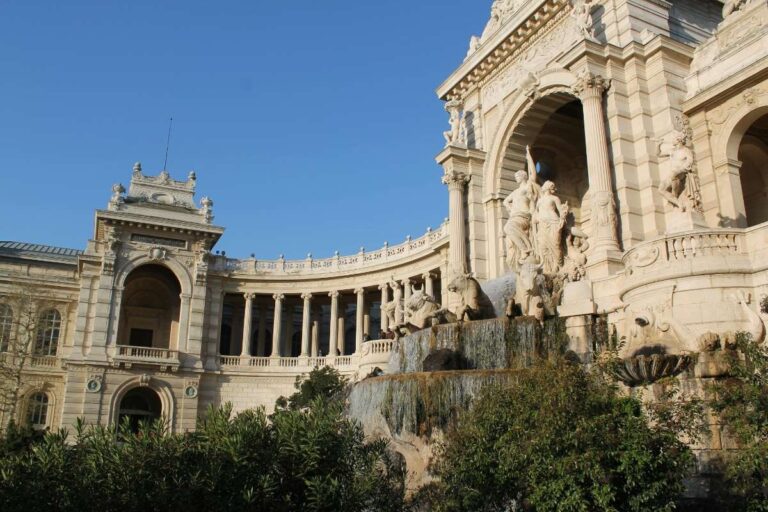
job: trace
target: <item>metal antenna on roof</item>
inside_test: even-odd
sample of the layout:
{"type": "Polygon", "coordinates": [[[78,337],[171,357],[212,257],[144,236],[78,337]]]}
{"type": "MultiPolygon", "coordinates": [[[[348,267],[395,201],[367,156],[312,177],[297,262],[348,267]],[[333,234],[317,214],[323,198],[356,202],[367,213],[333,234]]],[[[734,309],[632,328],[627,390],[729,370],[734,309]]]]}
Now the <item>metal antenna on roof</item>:
{"type": "Polygon", "coordinates": [[[171,135],[172,123],[173,119],[174,118],[170,117],[168,134],[167,137],[167,143],[166,148],[165,159],[164,163],[163,170],[167,170],[167,163],[168,159],[169,147],[171,135]]]}

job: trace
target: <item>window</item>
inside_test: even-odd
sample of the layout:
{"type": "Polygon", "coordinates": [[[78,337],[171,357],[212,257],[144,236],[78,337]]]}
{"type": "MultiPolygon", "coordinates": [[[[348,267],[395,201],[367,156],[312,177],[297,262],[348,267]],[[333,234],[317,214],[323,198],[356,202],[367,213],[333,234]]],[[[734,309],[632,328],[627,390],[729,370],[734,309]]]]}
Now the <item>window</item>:
{"type": "Polygon", "coordinates": [[[0,304],[0,352],[4,352],[8,351],[11,339],[13,320],[13,310],[8,304],[0,304]]]}
{"type": "Polygon", "coordinates": [[[41,313],[37,330],[35,351],[37,355],[56,355],[61,327],[61,315],[56,309],[50,309],[41,313]]]}
{"type": "Polygon", "coordinates": [[[27,415],[28,424],[35,429],[43,429],[47,427],[47,423],[49,399],[47,394],[43,392],[38,392],[31,395],[29,401],[27,415]]]}

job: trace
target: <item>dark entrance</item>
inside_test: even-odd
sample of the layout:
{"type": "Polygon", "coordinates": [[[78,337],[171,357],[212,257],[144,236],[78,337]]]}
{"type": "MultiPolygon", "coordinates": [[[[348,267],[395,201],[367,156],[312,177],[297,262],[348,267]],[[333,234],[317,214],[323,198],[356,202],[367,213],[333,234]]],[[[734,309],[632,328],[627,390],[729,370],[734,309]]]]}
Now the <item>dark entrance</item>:
{"type": "Polygon", "coordinates": [[[160,399],[156,392],[148,388],[135,388],[127,392],[120,404],[118,419],[121,425],[126,419],[129,423],[131,432],[137,433],[140,429],[140,424],[143,422],[150,423],[156,420],[160,419],[162,407],[160,399]]]}

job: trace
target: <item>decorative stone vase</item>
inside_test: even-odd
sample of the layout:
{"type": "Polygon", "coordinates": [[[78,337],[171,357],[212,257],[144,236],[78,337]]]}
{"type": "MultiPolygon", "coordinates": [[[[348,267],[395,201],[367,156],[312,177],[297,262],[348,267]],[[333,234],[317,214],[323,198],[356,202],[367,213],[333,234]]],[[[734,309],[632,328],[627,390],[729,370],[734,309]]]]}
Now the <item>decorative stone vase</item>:
{"type": "Polygon", "coordinates": [[[612,369],[614,376],[628,386],[634,386],[651,384],[663,378],[677,375],[686,369],[692,362],[691,356],[682,354],[653,354],[648,356],[640,355],[617,360],[612,369]]]}

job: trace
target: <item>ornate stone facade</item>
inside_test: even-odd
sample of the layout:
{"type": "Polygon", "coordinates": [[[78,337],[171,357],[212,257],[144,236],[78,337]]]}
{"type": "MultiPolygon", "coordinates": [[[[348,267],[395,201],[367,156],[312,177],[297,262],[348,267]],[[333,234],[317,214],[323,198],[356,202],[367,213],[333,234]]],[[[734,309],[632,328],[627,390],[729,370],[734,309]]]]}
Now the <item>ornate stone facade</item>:
{"type": "Polygon", "coordinates": [[[624,377],[628,383],[642,382],[652,365],[644,352],[661,349],[670,372],[693,366],[698,379],[717,377],[717,366],[694,355],[718,350],[740,329],[765,337],[765,313],[756,304],[768,291],[768,167],[768,5],[767,1],[660,0],[496,0],[483,35],[473,38],[468,56],[437,90],[450,116],[444,146],[437,158],[447,190],[449,214],[445,224],[417,238],[352,255],[290,260],[232,259],[213,250],[224,229],[213,224],[213,200],[194,201],[196,175],[177,182],[165,171],[149,177],[136,164],[129,189],[114,185],[107,209],[97,211],[95,235],[82,253],[10,244],[0,246],[0,294],[10,294],[19,283],[50,289],[62,318],[56,355],[37,358],[29,368],[29,390],[50,390],[50,427],[72,424],[78,415],[102,424],[119,417],[121,400],[134,388],[149,387],[159,396],[163,414],[177,431],[192,428],[199,409],[231,400],[237,408],[272,405],[276,397],[289,392],[296,375],[328,363],[355,379],[385,365],[394,339],[405,331],[456,318],[468,320],[503,314],[566,317],[573,351],[587,360],[593,356],[584,334],[595,314],[604,314],[619,338],[626,338],[624,377]],[[497,280],[516,283],[506,308],[489,308],[483,293],[497,280]]]}

